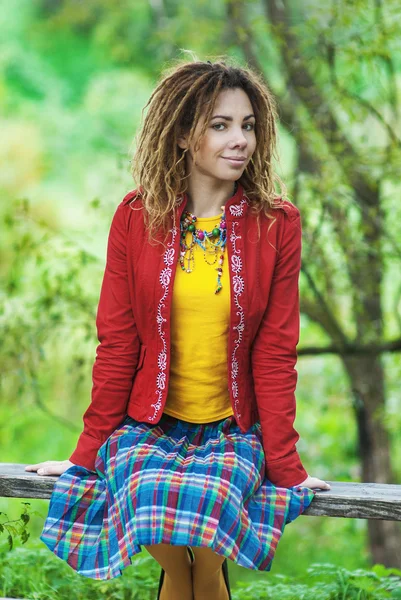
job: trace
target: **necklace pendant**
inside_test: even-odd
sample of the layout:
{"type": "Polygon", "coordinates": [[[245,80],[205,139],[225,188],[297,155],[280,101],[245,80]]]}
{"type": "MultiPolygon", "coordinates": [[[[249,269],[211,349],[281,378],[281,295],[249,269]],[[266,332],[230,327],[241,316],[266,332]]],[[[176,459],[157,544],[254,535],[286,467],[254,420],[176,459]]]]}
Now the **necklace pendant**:
{"type": "Polygon", "coordinates": [[[188,273],[192,272],[195,266],[194,261],[194,251],[193,249],[196,243],[203,251],[203,256],[206,263],[211,266],[218,262],[217,286],[214,293],[219,294],[223,287],[221,283],[222,270],[222,266],[224,259],[224,251],[226,243],[227,233],[224,207],[222,207],[223,212],[220,218],[220,223],[209,232],[196,228],[197,217],[187,211],[182,216],[180,225],[181,235],[180,243],[181,251],[179,259],[182,270],[188,273]],[[192,238],[189,245],[186,244],[186,233],[190,233],[192,238]],[[212,256],[212,262],[209,262],[208,255],[212,256]],[[186,258],[186,252],[190,254],[186,258]]]}

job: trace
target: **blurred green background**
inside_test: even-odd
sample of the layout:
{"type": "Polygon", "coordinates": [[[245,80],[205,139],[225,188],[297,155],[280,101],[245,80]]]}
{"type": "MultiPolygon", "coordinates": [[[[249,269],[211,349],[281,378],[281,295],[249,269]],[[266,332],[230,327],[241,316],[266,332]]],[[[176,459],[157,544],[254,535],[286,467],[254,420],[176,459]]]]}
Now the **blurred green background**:
{"type": "MultiPolygon", "coordinates": [[[[0,241],[1,313],[0,443],[2,462],[28,463],[67,459],[82,428],[82,415],[90,400],[91,372],[96,346],[95,315],[104,265],[108,230],[113,212],[127,191],[136,187],[129,172],[134,136],[141,119],[141,112],[164,66],[177,57],[209,59],[225,53],[262,71],[277,98],[280,112],[278,172],[288,186],[290,199],[300,207],[304,220],[303,272],[301,276],[302,328],[299,348],[296,427],[301,437],[297,448],[310,475],[331,481],[374,481],[400,483],[401,363],[399,351],[379,351],[375,357],[384,385],[373,391],[373,380],[367,379],[367,397],[378,399],[372,411],[384,434],[372,442],[373,453],[381,446],[391,459],[391,470],[369,473],[367,458],[362,464],[358,377],[365,367],[354,355],[348,363],[339,349],[342,343],[381,344],[400,339],[401,249],[400,172],[401,12],[397,1],[316,2],[207,1],[180,2],[176,0],[0,0],[0,139],[1,237],[0,241]],[[356,272],[362,273],[358,299],[354,296],[356,272]],[[323,354],[312,349],[334,345],[335,349],[323,354]],[[326,326],[328,314],[339,327],[326,326]],[[317,312],[314,302],[323,297],[317,312]]],[[[255,573],[229,563],[234,588],[239,582],[268,581],[274,576],[306,582],[308,566],[318,562],[353,570],[372,566],[367,520],[301,517],[286,527],[270,573],[255,573]]],[[[36,513],[29,524],[30,538],[25,545],[44,566],[55,560],[38,541],[48,501],[29,501],[36,513]]],[[[18,540],[9,554],[5,535],[1,535],[3,595],[19,592],[9,557],[15,552],[14,566],[19,565],[22,549],[18,540]]],[[[20,516],[21,500],[0,498],[0,509],[11,519],[20,516]]],[[[47,598],[32,561],[30,598],[47,598]]],[[[401,566],[398,559],[385,566],[401,566]]],[[[115,590],[115,597],[131,598],[115,590]]]]}

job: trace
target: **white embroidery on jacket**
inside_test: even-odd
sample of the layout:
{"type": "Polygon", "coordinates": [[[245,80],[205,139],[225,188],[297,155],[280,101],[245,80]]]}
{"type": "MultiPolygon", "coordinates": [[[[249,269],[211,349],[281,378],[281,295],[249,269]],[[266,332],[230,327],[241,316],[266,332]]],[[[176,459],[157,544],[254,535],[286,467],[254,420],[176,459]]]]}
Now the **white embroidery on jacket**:
{"type": "MultiPolygon", "coordinates": [[[[239,317],[239,323],[233,329],[237,330],[238,336],[234,343],[234,348],[231,359],[231,382],[232,392],[234,399],[234,408],[238,419],[242,418],[239,409],[238,383],[239,365],[237,356],[237,351],[242,341],[245,321],[244,310],[240,303],[239,298],[244,291],[245,287],[244,279],[241,274],[243,267],[242,259],[240,255],[241,251],[236,245],[236,241],[242,237],[236,233],[236,229],[239,225],[238,221],[232,222],[231,240],[233,252],[231,258],[231,262],[232,272],[236,274],[232,277],[234,297],[234,302],[237,309],[236,313],[239,317]]],[[[241,216],[243,213],[243,205],[247,202],[244,197],[239,205],[230,206],[230,212],[235,216],[241,216]]]]}
{"type": "Polygon", "coordinates": [[[158,304],[156,319],[158,331],[163,347],[162,351],[159,353],[157,362],[159,370],[156,379],[156,390],[157,402],[151,405],[154,409],[154,414],[148,420],[155,420],[157,415],[161,408],[163,392],[166,386],[167,350],[167,346],[165,338],[166,334],[164,324],[167,320],[162,314],[162,310],[165,309],[165,300],[168,295],[171,281],[172,270],[172,266],[174,262],[175,252],[175,240],[178,229],[175,225],[170,231],[173,239],[166,245],[168,246],[163,256],[163,260],[166,266],[161,272],[159,278],[161,285],[164,290],[163,294],[158,304]]]}
{"type": "Polygon", "coordinates": [[[239,204],[235,204],[229,207],[230,213],[235,217],[242,216],[244,211],[243,208],[244,208],[244,204],[247,204],[247,197],[245,196],[244,195],[239,204]]]}

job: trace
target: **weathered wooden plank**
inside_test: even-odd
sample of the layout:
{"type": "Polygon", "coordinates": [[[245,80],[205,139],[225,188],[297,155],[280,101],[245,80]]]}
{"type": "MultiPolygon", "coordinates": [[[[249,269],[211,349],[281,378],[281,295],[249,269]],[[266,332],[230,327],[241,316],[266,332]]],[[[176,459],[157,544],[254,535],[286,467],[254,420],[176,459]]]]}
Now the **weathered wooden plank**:
{"type": "Polygon", "coordinates": [[[32,498],[49,499],[58,476],[41,476],[34,472],[25,471],[25,464],[11,463],[0,463],[0,497],[32,498]]]}
{"type": "MultiPolygon", "coordinates": [[[[316,494],[310,506],[303,514],[309,516],[323,516],[401,521],[401,485],[375,483],[335,482],[327,481],[331,486],[331,490],[316,490],[316,494]]],[[[0,463],[0,497],[31,498],[49,499],[58,476],[41,476],[34,472],[28,472],[24,470],[25,464],[7,463],[0,463]]]]}
{"type": "Polygon", "coordinates": [[[352,518],[375,519],[397,521],[401,521],[401,485],[392,484],[341,482],[326,481],[331,485],[331,490],[316,490],[316,495],[310,506],[303,514],[310,516],[326,516],[352,518]]]}

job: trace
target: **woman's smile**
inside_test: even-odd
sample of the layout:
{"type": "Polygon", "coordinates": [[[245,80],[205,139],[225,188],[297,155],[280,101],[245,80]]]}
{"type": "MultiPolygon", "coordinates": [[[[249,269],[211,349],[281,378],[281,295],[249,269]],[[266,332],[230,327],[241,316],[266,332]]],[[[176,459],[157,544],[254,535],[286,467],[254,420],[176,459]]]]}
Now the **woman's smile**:
{"type": "Polygon", "coordinates": [[[224,157],[220,157],[224,159],[230,164],[237,168],[241,168],[245,163],[246,162],[246,158],[240,158],[224,157]]]}

